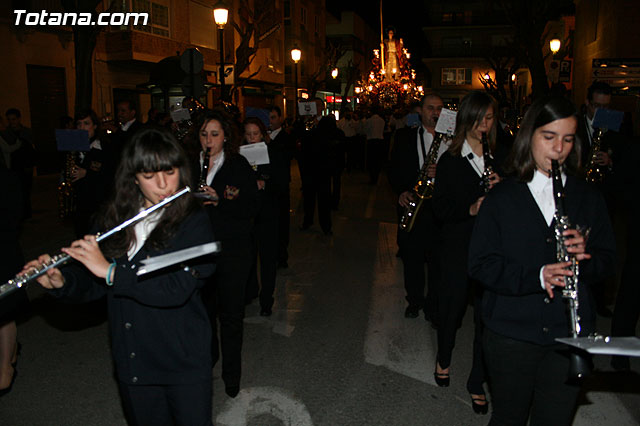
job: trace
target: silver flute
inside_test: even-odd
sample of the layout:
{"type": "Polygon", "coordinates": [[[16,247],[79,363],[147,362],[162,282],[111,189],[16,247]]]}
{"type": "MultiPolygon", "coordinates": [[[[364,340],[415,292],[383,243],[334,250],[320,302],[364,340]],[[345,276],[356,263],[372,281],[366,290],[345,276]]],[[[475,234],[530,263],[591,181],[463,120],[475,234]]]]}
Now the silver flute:
{"type": "MultiPolygon", "coordinates": [[[[50,269],[63,265],[71,259],[70,255],[64,253],[60,253],[53,256],[47,261],[33,268],[26,273],[17,275],[13,278],[0,286],[0,298],[1,298],[27,285],[28,283],[44,274],[50,269]]],[[[155,211],[165,206],[180,197],[191,191],[190,187],[186,186],[181,190],[148,208],[140,212],[133,217],[125,221],[119,225],[104,233],[100,233],[96,235],[96,241],[99,242],[109,237],[127,227],[143,219],[155,211]]]]}

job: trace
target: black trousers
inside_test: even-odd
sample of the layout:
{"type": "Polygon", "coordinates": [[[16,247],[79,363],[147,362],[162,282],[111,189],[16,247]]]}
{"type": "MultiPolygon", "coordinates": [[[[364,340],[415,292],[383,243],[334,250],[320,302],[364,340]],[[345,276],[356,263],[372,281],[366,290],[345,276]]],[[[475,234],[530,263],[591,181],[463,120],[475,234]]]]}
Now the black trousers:
{"type": "Polygon", "coordinates": [[[243,323],[245,312],[245,291],[252,263],[252,243],[248,237],[234,239],[227,239],[222,242],[223,250],[217,259],[216,270],[211,283],[203,288],[203,299],[209,315],[213,332],[212,351],[213,366],[220,357],[219,346],[222,354],[222,377],[226,387],[239,386],[241,375],[241,353],[243,338],[243,323]],[[218,339],[217,324],[218,319],[220,324],[220,339],[218,339]]]}
{"type": "Polygon", "coordinates": [[[278,262],[288,262],[288,248],[290,237],[290,192],[289,185],[287,185],[286,193],[283,193],[279,200],[278,227],[278,262]]]}
{"type": "Polygon", "coordinates": [[[250,272],[248,289],[247,290],[251,296],[259,294],[260,304],[262,308],[271,308],[273,304],[274,300],[273,296],[275,287],[276,279],[278,256],[278,219],[277,212],[272,212],[275,214],[266,216],[258,216],[254,225],[254,251],[253,264],[250,272]],[[258,270],[259,269],[260,281],[258,284],[258,270]],[[258,286],[260,289],[258,294],[258,286]]]}
{"type": "Polygon", "coordinates": [[[493,412],[489,426],[525,426],[530,416],[530,426],[571,425],[580,388],[576,385],[566,383],[568,375],[569,363],[566,346],[562,345],[544,346],[512,339],[485,329],[483,343],[492,399],[493,412]]]}
{"type": "MultiPolygon", "coordinates": [[[[434,220],[420,211],[411,232],[407,232],[398,228],[397,240],[403,265],[404,284],[406,293],[406,299],[409,305],[421,307],[430,319],[437,319],[437,289],[440,284],[441,276],[441,266],[439,256],[439,236],[437,231],[428,221],[434,220]],[[425,299],[425,278],[427,278],[427,293],[425,299]],[[425,259],[427,264],[427,274],[425,277],[425,259]]],[[[403,214],[399,211],[399,216],[403,214]]]]}
{"type": "Polygon", "coordinates": [[[467,390],[474,394],[484,394],[483,384],[486,380],[486,373],[481,346],[481,342],[483,331],[481,316],[481,293],[480,284],[469,279],[467,269],[467,252],[469,235],[459,235],[460,238],[446,239],[442,247],[442,277],[441,284],[437,291],[438,297],[438,329],[437,333],[438,345],[437,360],[442,369],[450,366],[457,333],[465,313],[469,298],[469,292],[472,291],[475,306],[474,311],[474,320],[475,326],[474,333],[473,356],[472,368],[467,381],[467,390]]]}
{"type": "MultiPolygon", "coordinates": [[[[634,211],[627,221],[627,234],[626,257],[622,272],[611,325],[611,334],[616,337],[635,336],[636,326],[640,317],[640,279],[638,279],[637,268],[636,262],[640,253],[637,243],[640,233],[637,225],[632,222],[632,218],[636,218],[638,212],[634,211]]],[[[612,361],[612,365],[616,368],[628,369],[630,365],[628,357],[615,356],[612,361]]]]}
{"type": "Polygon", "coordinates": [[[303,227],[307,227],[313,225],[316,203],[317,198],[318,210],[318,218],[322,230],[326,232],[331,231],[331,218],[330,205],[331,191],[330,187],[331,183],[329,173],[317,173],[313,174],[309,173],[305,177],[303,181],[303,201],[304,212],[303,227]]]}
{"type": "Polygon", "coordinates": [[[375,184],[377,181],[386,157],[387,150],[385,148],[385,143],[383,139],[371,139],[367,141],[367,167],[370,177],[370,183],[375,184]]]}
{"type": "Polygon", "coordinates": [[[130,425],[137,426],[209,426],[213,425],[212,420],[212,381],[210,380],[201,383],[182,385],[128,385],[119,381],[119,388],[126,417],[130,425]]]}

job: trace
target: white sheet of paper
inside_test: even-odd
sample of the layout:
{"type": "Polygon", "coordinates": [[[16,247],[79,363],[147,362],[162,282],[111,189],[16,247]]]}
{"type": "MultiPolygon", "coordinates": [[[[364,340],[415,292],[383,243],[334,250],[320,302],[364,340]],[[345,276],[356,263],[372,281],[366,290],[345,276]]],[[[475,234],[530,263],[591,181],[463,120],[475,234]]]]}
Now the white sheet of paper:
{"type": "Polygon", "coordinates": [[[316,101],[304,101],[298,103],[298,111],[299,115],[304,116],[314,116],[318,115],[317,106],[315,102],[316,101]]]}
{"type": "Polygon", "coordinates": [[[261,142],[257,143],[245,145],[240,146],[239,153],[245,157],[252,166],[255,166],[270,163],[267,146],[265,142],[261,142]]]}
{"type": "Polygon", "coordinates": [[[453,135],[455,131],[455,128],[457,112],[449,109],[443,108],[441,111],[439,118],[436,125],[435,130],[437,133],[441,133],[449,135],[453,135]]]}
{"type": "Polygon", "coordinates": [[[578,338],[555,338],[556,341],[582,349],[592,354],[601,355],[618,355],[640,357],[640,339],[636,337],[610,337],[593,339],[593,337],[580,337],[578,338]]]}

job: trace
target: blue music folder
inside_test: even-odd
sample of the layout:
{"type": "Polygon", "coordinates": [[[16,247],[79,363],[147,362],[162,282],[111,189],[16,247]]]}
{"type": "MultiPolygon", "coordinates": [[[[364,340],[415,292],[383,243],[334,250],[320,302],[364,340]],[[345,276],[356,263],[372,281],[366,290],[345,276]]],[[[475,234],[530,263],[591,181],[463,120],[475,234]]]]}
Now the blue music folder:
{"type": "Polygon", "coordinates": [[[604,129],[611,130],[617,132],[619,131],[624,115],[623,111],[618,111],[614,110],[597,108],[595,113],[593,122],[592,127],[596,129],[604,129]]]}
{"type": "Polygon", "coordinates": [[[57,148],[58,151],[77,151],[88,152],[90,149],[90,144],[88,132],[86,130],[72,129],[55,129],[55,133],[57,148]]]}

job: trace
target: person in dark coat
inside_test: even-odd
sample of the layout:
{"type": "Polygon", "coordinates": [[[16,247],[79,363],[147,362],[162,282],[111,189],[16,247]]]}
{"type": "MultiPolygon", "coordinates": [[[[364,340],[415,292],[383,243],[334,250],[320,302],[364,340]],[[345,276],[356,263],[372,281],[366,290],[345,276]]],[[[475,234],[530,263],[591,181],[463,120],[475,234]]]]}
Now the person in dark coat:
{"type": "Polygon", "coordinates": [[[282,192],[278,198],[279,203],[278,220],[278,267],[283,268],[287,268],[289,255],[288,250],[290,235],[290,202],[291,162],[296,153],[296,143],[295,139],[283,125],[283,120],[282,113],[279,107],[275,106],[270,108],[269,116],[270,124],[269,129],[270,131],[269,136],[271,140],[270,149],[274,149],[281,154],[283,163],[282,169],[285,173],[286,184],[282,183],[282,192]]]}
{"type": "MultiPolygon", "coordinates": [[[[53,268],[36,280],[53,295],[72,302],[86,302],[106,296],[113,355],[119,388],[124,408],[130,424],[137,425],[166,424],[194,425],[212,425],[212,392],[211,327],[199,291],[214,271],[212,257],[204,256],[145,275],[137,276],[140,260],[211,242],[214,238],[208,217],[190,193],[179,198],[98,244],[95,235],[88,235],[61,250],[79,262],[60,269],[53,268]]],[[[116,176],[116,192],[99,219],[100,229],[111,229],[145,209],[151,207],[190,183],[191,173],[189,163],[185,153],[171,134],[160,129],[147,129],[135,135],[125,149],[116,176]]],[[[47,254],[25,265],[24,272],[50,259],[47,254]]]]}
{"type": "Polygon", "coordinates": [[[272,311],[278,259],[279,216],[280,198],[284,196],[288,187],[287,174],[284,153],[280,151],[278,146],[274,146],[267,133],[264,124],[258,118],[248,117],[243,124],[246,144],[265,142],[268,148],[269,163],[255,166],[255,174],[258,191],[258,211],[254,223],[253,231],[255,256],[254,261],[248,283],[246,300],[257,296],[259,287],[260,316],[270,316],[272,311]],[[258,274],[260,279],[258,284],[258,274]]]}
{"type": "Polygon", "coordinates": [[[76,209],[73,221],[77,237],[81,238],[88,233],[92,226],[93,216],[106,200],[107,192],[107,163],[108,142],[100,127],[100,122],[95,112],[89,109],[78,111],[75,116],[77,129],[87,131],[90,143],[90,150],[85,153],[80,153],[71,175],[74,193],[76,194],[76,209]]]}
{"type": "Polygon", "coordinates": [[[304,219],[301,229],[306,230],[312,226],[316,208],[316,200],[318,208],[318,220],[325,235],[332,235],[331,212],[331,179],[334,162],[332,158],[332,145],[338,144],[343,134],[337,127],[335,117],[331,115],[322,117],[316,128],[310,131],[303,141],[302,148],[302,154],[304,166],[303,190],[304,208],[304,219]]]}
{"type": "Polygon", "coordinates": [[[215,364],[219,358],[219,345],[222,355],[222,377],[225,384],[225,392],[233,398],[239,393],[242,367],[241,356],[243,336],[243,323],[245,312],[245,294],[247,282],[253,261],[253,246],[252,235],[253,221],[257,213],[257,194],[258,190],[254,171],[245,158],[238,153],[240,138],[231,118],[222,112],[208,111],[201,115],[196,124],[198,139],[190,142],[200,147],[199,156],[194,162],[196,170],[203,170],[204,150],[209,148],[209,161],[203,189],[204,202],[214,233],[222,245],[222,251],[216,259],[217,268],[211,283],[203,294],[213,331],[212,355],[215,364]],[[216,333],[218,320],[220,324],[220,342],[216,333]]]}
{"type": "MultiPolygon", "coordinates": [[[[19,234],[22,206],[20,181],[16,174],[0,163],[0,179],[3,183],[0,187],[0,285],[15,277],[24,263],[21,247],[19,241],[19,234]]],[[[17,360],[19,348],[15,318],[27,304],[28,300],[25,288],[16,291],[0,299],[0,396],[10,392],[17,375],[17,360]]]]}
{"type": "Polygon", "coordinates": [[[433,206],[435,215],[442,222],[442,284],[438,290],[438,349],[435,378],[440,387],[449,384],[449,369],[457,331],[465,314],[469,290],[473,292],[475,333],[473,348],[473,365],[467,381],[467,389],[471,397],[474,413],[487,414],[488,406],[483,385],[486,381],[481,342],[482,333],[481,308],[481,288],[469,278],[467,267],[467,252],[474,221],[487,191],[500,181],[496,165],[492,164],[493,172],[485,177],[489,169],[482,142],[483,134],[487,136],[489,148],[495,149],[496,134],[495,117],[496,103],[486,92],[474,91],[464,97],[457,112],[455,134],[449,149],[438,162],[433,206]]]}
{"type": "MultiPolygon", "coordinates": [[[[398,228],[397,240],[403,265],[404,283],[408,305],[405,311],[405,318],[417,318],[420,310],[424,311],[425,318],[435,324],[437,316],[437,290],[440,280],[440,260],[438,254],[441,245],[440,226],[434,215],[432,199],[424,199],[410,231],[398,228]],[[428,270],[428,277],[425,276],[425,256],[428,270]],[[427,278],[427,294],[425,298],[425,278],[427,278]]],[[[407,208],[410,201],[414,201],[413,189],[434,142],[435,134],[435,127],[443,107],[442,98],[436,94],[426,94],[420,104],[421,127],[417,128],[404,127],[396,132],[388,175],[393,191],[398,195],[397,210],[399,223],[407,208]]],[[[436,163],[428,165],[428,178],[435,178],[437,161],[448,148],[447,141],[442,141],[436,156],[436,163]]]]}
{"type": "Polygon", "coordinates": [[[603,196],[581,179],[574,176],[580,153],[579,141],[576,137],[577,113],[574,105],[566,98],[548,97],[535,101],[526,113],[515,141],[509,165],[514,177],[502,182],[486,195],[476,219],[469,247],[469,270],[472,277],[482,283],[484,289],[482,317],[485,325],[483,343],[492,399],[493,411],[490,425],[571,425],[580,389],[580,385],[569,380],[569,359],[567,346],[557,343],[556,338],[569,336],[570,324],[567,305],[562,296],[565,278],[573,273],[566,269],[571,263],[557,261],[555,230],[555,196],[550,174],[552,160],[558,161],[563,171],[565,213],[573,227],[580,225],[590,228],[588,239],[575,228],[561,231],[569,254],[579,262],[578,298],[581,335],[587,335],[595,330],[595,310],[592,287],[614,272],[615,263],[615,243],[603,196]]]}

